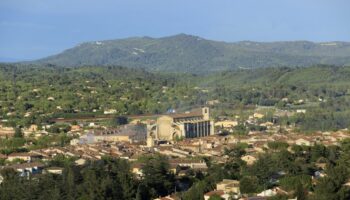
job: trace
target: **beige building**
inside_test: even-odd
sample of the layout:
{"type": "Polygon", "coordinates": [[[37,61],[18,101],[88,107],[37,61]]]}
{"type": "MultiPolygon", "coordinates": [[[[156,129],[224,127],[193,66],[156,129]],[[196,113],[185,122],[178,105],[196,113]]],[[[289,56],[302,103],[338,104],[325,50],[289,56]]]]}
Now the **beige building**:
{"type": "Polygon", "coordinates": [[[219,121],[215,123],[215,126],[218,126],[224,128],[230,128],[234,127],[238,125],[238,121],[226,120],[224,121],[219,121]]]}
{"type": "Polygon", "coordinates": [[[216,184],[216,190],[208,192],[209,193],[204,194],[204,198],[205,200],[209,200],[211,197],[215,195],[220,197],[221,199],[226,200],[234,199],[238,199],[241,197],[240,190],[240,185],[239,181],[235,180],[225,179],[224,180],[216,184]]]}
{"type": "Polygon", "coordinates": [[[253,165],[257,160],[258,159],[254,156],[250,155],[244,155],[246,156],[242,156],[241,159],[247,163],[247,165],[253,165]]]}
{"type": "Polygon", "coordinates": [[[11,162],[17,159],[30,162],[30,160],[31,162],[33,157],[38,157],[38,156],[31,153],[28,153],[24,152],[22,153],[10,153],[12,154],[8,155],[7,160],[11,162]]]}
{"type": "Polygon", "coordinates": [[[214,134],[214,123],[210,120],[209,109],[208,107],[198,109],[190,111],[192,112],[178,113],[174,113],[160,116],[157,120],[155,124],[148,125],[147,132],[147,142],[148,146],[153,146],[154,140],[162,140],[171,141],[177,138],[192,138],[209,136],[214,134]]]}
{"type": "Polygon", "coordinates": [[[0,126],[0,137],[5,137],[3,138],[7,137],[11,137],[13,136],[15,132],[14,128],[10,127],[3,127],[1,124],[0,126]]]}
{"type": "Polygon", "coordinates": [[[126,124],[128,125],[121,126],[115,129],[110,129],[99,131],[97,131],[93,133],[89,133],[80,137],[78,141],[76,140],[72,141],[71,145],[82,144],[89,144],[93,143],[106,141],[109,142],[131,142],[129,143],[144,142],[146,139],[146,127],[143,125],[138,125],[126,124]]]}
{"type": "Polygon", "coordinates": [[[221,190],[225,192],[225,193],[229,193],[240,194],[240,182],[236,180],[224,179],[224,180],[218,183],[217,183],[216,187],[217,186],[216,190],[221,190]]]}

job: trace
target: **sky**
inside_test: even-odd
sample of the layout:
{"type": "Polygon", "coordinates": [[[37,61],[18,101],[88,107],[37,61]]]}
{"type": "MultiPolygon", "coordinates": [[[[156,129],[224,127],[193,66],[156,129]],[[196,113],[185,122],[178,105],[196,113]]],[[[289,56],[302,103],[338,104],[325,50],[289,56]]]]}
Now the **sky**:
{"type": "Polygon", "coordinates": [[[318,42],[331,41],[350,41],[350,0],[345,0],[0,0],[0,61],[8,61],[31,60],[40,58],[59,53],[82,42],[142,36],[160,37],[184,33],[199,36],[208,39],[231,42],[246,40],[267,42],[272,41],[285,41],[306,40],[318,42]]]}

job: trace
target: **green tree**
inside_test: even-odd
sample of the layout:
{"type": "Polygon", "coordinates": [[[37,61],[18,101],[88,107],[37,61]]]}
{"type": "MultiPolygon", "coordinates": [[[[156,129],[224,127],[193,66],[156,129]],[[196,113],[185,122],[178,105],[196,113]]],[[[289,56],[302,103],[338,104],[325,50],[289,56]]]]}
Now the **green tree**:
{"type": "Polygon", "coordinates": [[[298,200],[306,200],[307,198],[307,191],[306,191],[301,183],[297,184],[297,185],[294,195],[298,200]]]}
{"type": "Polygon", "coordinates": [[[257,177],[245,176],[240,179],[240,189],[241,193],[246,194],[256,193],[258,188],[258,181],[257,177]]]}
{"type": "Polygon", "coordinates": [[[23,134],[21,128],[17,128],[19,127],[15,128],[15,130],[14,137],[17,138],[22,138],[23,136],[23,134]]]}
{"type": "Polygon", "coordinates": [[[215,194],[213,195],[208,199],[211,200],[222,200],[222,199],[219,195],[215,194]]]}
{"type": "Polygon", "coordinates": [[[168,161],[166,157],[159,155],[155,155],[157,156],[149,157],[147,158],[142,169],[144,176],[144,178],[142,182],[149,188],[150,188],[150,193],[152,197],[163,196],[164,196],[170,193],[174,190],[174,175],[169,172],[169,165],[168,161]]]}
{"type": "Polygon", "coordinates": [[[112,120],[111,125],[115,127],[122,125],[124,125],[128,123],[128,118],[124,116],[118,116],[113,119],[112,120]]]}

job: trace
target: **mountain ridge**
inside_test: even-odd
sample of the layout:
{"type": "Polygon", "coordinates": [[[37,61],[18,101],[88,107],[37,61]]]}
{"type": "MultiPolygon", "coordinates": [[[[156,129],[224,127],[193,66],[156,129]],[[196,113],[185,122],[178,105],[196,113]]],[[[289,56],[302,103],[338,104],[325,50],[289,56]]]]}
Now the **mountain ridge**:
{"type": "Polygon", "coordinates": [[[240,68],[254,68],[284,66],[307,66],[319,64],[326,64],[342,66],[350,65],[350,42],[342,42],[338,41],[326,42],[294,41],[264,42],[245,41],[233,42],[215,41],[206,39],[196,36],[184,34],[179,34],[171,36],[156,38],[146,36],[142,37],[132,37],[123,39],[96,41],[82,43],[77,45],[58,54],[34,61],[33,63],[41,63],[68,66],[97,65],[120,65],[128,67],[143,68],[153,71],[171,71],[192,72],[217,71],[240,68]]]}

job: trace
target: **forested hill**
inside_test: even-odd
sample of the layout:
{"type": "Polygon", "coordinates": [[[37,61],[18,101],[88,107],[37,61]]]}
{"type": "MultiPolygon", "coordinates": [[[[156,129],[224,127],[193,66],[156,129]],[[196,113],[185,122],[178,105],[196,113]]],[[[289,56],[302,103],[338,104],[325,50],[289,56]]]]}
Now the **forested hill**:
{"type": "Polygon", "coordinates": [[[303,86],[312,87],[318,87],[326,85],[343,86],[350,84],[350,67],[325,66],[319,65],[315,66],[294,68],[282,67],[269,68],[251,69],[241,69],[224,71],[207,75],[203,80],[200,80],[203,86],[225,85],[226,87],[237,88],[244,86],[263,86],[267,87],[279,85],[293,85],[301,87],[303,86]]]}
{"type": "Polygon", "coordinates": [[[181,73],[170,73],[150,72],[140,69],[132,69],[115,66],[90,66],[70,68],[45,65],[41,66],[31,65],[20,66],[0,64],[0,119],[7,121],[9,126],[17,125],[28,126],[33,123],[40,124],[54,118],[83,117],[101,115],[105,110],[116,109],[117,115],[154,114],[164,113],[170,108],[184,111],[190,108],[206,105],[206,102],[214,100],[221,103],[213,105],[213,116],[234,116],[235,109],[239,109],[245,107],[266,106],[289,110],[303,107],[309,109],[304,119],[298,119],[300,127],[303,131],[328,130],[336,130],[350,127],[350,67],[318,66],[291,68],[284,67],[276,68],[264,68],[251,70],[239,69],[201,75],[181,73]],[[305,99],[305,104],[294,103],[305,99]],[[286,103],[284,99],[289,99],[286,103]]]}
{"type": "Polygon", "coordinates": [[[246,41],[231,43],[213,41],[194,36],[183,34],[173,36],[160,38],[138,37],[124,39],[90,42],[81,44],[65,51],[57,55],[51,56],[34,62],[37,63],[49,63],[64,66],[100,65],[119,65],[129,67],[143,68],[154,71],[162,71],[203,72],[242,68],[256,68],[278,66],[308,66],[316,64],[329,64],[341,66],[350,64],[350,43],[344,42],[334,42],[316,43],[305,41],[283,42],[271,42],[267,43],[246,41]]]}

